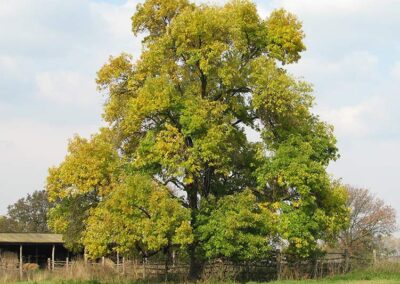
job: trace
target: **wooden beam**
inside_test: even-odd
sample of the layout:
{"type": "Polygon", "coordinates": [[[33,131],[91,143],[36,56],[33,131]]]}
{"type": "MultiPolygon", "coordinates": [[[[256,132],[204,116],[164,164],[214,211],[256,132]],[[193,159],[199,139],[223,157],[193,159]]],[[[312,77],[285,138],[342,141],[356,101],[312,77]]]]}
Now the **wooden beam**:
{"type": "Polygon", "coordinates": [[[20,276],[22,280],[23,274],[23,246],[24,245],[20,244],[19,260],[19,264],[20,276]]]}
{"type": "Polygon", "coordinates": [[[38,250],[38,246],[36,243],[35,248],[35,263],[38,264],[39,263],[38,250]]]}
{"type": "Polygon", "coordinates": [[[54,272],[55,264],[55,245],[53,245],[52,250],[52,257],[51,262],[52,260],[52,269],[54,272]]]}

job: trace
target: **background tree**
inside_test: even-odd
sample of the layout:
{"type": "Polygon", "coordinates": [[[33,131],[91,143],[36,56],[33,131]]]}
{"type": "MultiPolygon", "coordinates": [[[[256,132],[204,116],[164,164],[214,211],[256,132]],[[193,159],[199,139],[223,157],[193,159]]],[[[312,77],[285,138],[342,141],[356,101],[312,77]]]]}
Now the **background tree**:
{"type": "Polygon", "coordinates": [[[22,232],[22,229],[17,222],[13,220],[6,216],[0,216],[0,232],[5,233],[13,233],[22,232]]]}
{"type": "MultiPolygon", "coordinates": [[[[74,197],[91,192],[98,198],[85,211],[85,223],[98,224],[91,217],[104,205],[111,211],[112,191],[135,175],[150,176],[160,187],[169,189],[168,198],[178,201],[181,207],[189,210],[193,240],[188,247],[191,277],[196,277],[201,263],[208,257],[224,257],[239,260],[256,258],[273,247],[274,240],[283,240],[292,253],[306,258],[316,249],[317,241],[332,239],[346,223],[345,192],[332,184],[325,170],[330,161],[337,158],[336,140],[331,127],[312,114],[313,98],[310,85],[291,76],[283,67],[288,64],[297,62],[304,48],[301,24],[295,16],[283,10],[273,11],[268,19],[260,19],[255,4],[246,0],[233,0],[222,6],[196,5],[185,0],[148,0],[138,6],[132,20],[133,33],[145,33],[141,58],[134,63],[127,53],[112,59],[98,72],[98,87],[107,97],[103,116],[108,125],[109,140],[106,153],[113,153],[121,171],[103,169],[110,159],[102,157],[103,151],[91,154],[72,148],[62,165],[51,170],[47,185],[52,199],[62,204],[74,197]],[[249,127],[260,135],[262,141],[252,142],[246,134],[249,127]],[[227,223],[231,216],[237,216],[236,223],[227,223]],[[220,226],[224,231],[216,234],[220,226]]],[[[68,218],[68,210],[55,211],[52,215],[54,224],[60,223],[62,232],[68,218]]],[[[94,225],[80,228],[87,234],[96,229],[94,225]]],[[[131,218],[140,222],[143,216],[134,214],[131,218]]],[[[91,249],[94,256],[100,247],[93,245],[91,249]]],[[[97,143],[93,139],[84,143],[93,146],[97,143]]],[[[126,205],[133,210],[137,203],[133,202],[126,205]]],[[[120,241],[114,245],[124,247],[120,241]]],[[[104,232],[112,234],[110,228],[104,232]]]]}
{"type": "Polygon", "coordinates": [[[25,197],[20,199],[12,205],[8,206],[8,210],[7,215],[0,219],[0,232],[18,232],[45,233],[50,232],[47,223],[48,219],[47,215],[51,205],[48,200],[47,193],[46,191],[36,191],[31,194],[29,194],[25,197]]]}
{"type": "Polygon", "coordinates": [[[377,251],[379,255],[384,256],[390,257],[393,256],[397,257],[400,256],[400,239],[397,237],[392,235],[390,236],[382,237],[381,241],[379,242],[379,246],[377,251]]]}
{"type": "Polygon", "coordinates": [[[378,247],[383,237],[392,235],[391,234],[397,230],[396,219],[396,214],[395,210],[371,193],[368,189],[356,188],[350,186],[346,186],[349,198],[347,204],[351,211],[349,226],[346,230],[341,233],[340,238],[340,244],[342,248],[346,249],[352,254],[370,254],[372,250],[378,247]]]}

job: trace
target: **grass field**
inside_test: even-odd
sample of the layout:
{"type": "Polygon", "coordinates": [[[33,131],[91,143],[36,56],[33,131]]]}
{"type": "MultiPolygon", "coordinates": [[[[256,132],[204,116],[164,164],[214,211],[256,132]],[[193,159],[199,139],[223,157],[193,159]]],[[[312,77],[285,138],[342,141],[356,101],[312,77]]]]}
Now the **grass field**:
{"type": "MultiPolygon", "coordinates": [[[[377,280],[379,279],[373,280],[341,280],[327,279],[325,280],[314,280],[292,281],[280,281],[264,283],[265,284],[315,284],[319,283],[324,284],[343,284],[347,283],[352,284],[396,284],[400,283],[400,280],[377,280]]],[[[103,282],[91,281],[55,281],[57,282],[51,281],[44,281],[42,282],[18,282],[15,284],[98,284],[103,282]]],[[[204,282],[204,284],[208,283],[213,284],[218,284],[233,283],[231,282],[227,282],[223,283],[219,282],[204,282]]],[[[125,284],[137,284],[134,282],[128,282],[125,284]]],[[[254,282],[249,282],[255,284],[261,284],[254,282]]]]}
{"type": "MultiPolygon", "coordinates": [[[[396,263],[384,262],[363,270],[354,271],[345,275],[340,275],[330,278],[314,280],[298,280],[296,281],[292,280],[268,282],[268,284],[343,284],[347,283],[354,284],[400,284],[400,263],[396,263]]],[[[47,275],[49,278],[36,278],[36,281],[24,282],[13,282],[20,284],[97,284],[135,284],[154,283],[154,281],[135,281],[129,280],[121,281],[117,278],[112,277],[105,281],[89,280],[73,280],[76,279],[97,279],[95,278],[77,278],[76,274],[74,278],[68,278],[71,280],[60,280],[62,279],[66,279],[63,275],[59,275],[59,278],[54,279],[51,275],[47,275]]],[[[210,280],[196,283],[201,284],[232,284],[236,282],[228,281],[223,282],[210,280]]],[[[261,284],[258,282],[249,282],[249,284],[261,284]]],[[[0,283],[10,283],[10,281],[0,281],[0,283]]]]}

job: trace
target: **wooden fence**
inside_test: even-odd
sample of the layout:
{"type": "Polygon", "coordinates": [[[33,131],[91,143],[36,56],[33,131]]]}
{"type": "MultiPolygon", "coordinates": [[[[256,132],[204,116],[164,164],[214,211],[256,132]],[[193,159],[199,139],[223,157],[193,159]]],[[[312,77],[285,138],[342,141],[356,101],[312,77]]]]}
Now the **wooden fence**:
{"type": "MultiPolygon", "coordinates": [[[[359,258],[349,255],[345,252],[327,253],[323,257],[310,260],[296,260],[291,256],[277,252],[266,259],[261,261],[237,262],[224,261],[220,259],[206,262],[201,268],[200,273],[203,279],[232,279],[238,281],[247,281],[251,280],[266,281],[280,279],[294,279],[319,278],[341,274],[345,273],[355,268],[371,265],[376,259],[375,253],[373,258],[359,258]]],[[[72,275],[77,268],[101,271],[106,271],[113,274],[133,279],[185,279],[189,271],[189,266],[187,262],[181,261],[175,261],[166,265],[164,261],[146,261],[113,256],[113,260],[104,257],[95,261],[81,261],[67,259],[63,261],[53,261],[48,258],[47,269],[52,272],[66,272],[72,275]]],[[[7,264],[0,261],[0,271],[20,271],[19,263],[7,264]]],[[[389,257],[387,260],[395,262],[400,262],[400,257],[389,257]]]]}
{"type": "MultiPolygon", "coordinates": [[[[349,270],[352,264],[346,262],[352,260],[344,252],[326,254],[324,258],[312,260],[291,260],[290,256],[278,253],[273,255],[268,259],[262,261],[242,262],[234,262],[219,260],[215,260],[207,262],[201,267],[201,274],[203,279],[232,279],[240,281],[254,280],[265,281],[280,279],[316,278],[334,275],[343,273],[349,270]]],[[[177,262],[169,263],[167,267],[165,262],[149,261],[144,261],[136,259],[117,258],[112,261],[106,258],[102,258],[95,261],[78,262],[69,260],[52,262],[49,258],[48,263],[48,269],[57,271],[64,270],[73,270],[75,265],[86,265],[88,268],[99,269],[106,267],[119,275],[123,275],[129,278],[138,279],[151,279],[156,278],[183,279],[188,275],[189,269],[188,263],[184,262],[177,262]]]]}

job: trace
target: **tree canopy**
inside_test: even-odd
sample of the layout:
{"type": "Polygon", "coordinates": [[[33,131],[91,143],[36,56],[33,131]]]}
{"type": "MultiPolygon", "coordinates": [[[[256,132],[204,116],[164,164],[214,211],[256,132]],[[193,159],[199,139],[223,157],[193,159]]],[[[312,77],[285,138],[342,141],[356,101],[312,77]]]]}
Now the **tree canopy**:
{"type": "Polygon", "coordinates": [[[103,116],[108,126],[89,141],[78,137],[71,141],[67,157],[61,165],[51,169],[47,186],[51,200],[59,204],[52,212],[52,228],[67,234],[69,228],[76,228],[71,218],[75,202],[83,202],[81,218],[84,225],[74,234],[76,242],[85,244],[92,256],[107,251],[106,244],[119,251],[156,251],[174,244],[188,249],[193,274],[198,263],[207,258],[218,257],[240,260],[257,258],[280,245],[300,256],[306,257],[315,249],[318,240],[330,240],[345,226],[347,218],[346,194],[343,188],[332,183],[325,167],[339,156],[332,128],[311,112],[314,99],[310,85],[286,72],[285,65],[296,63],[305,49],[301,22],[292,14],[282,9],[274,11],[265,20],[259,16],[255,4],[246,0],[233,0],[222,6],[193,4],[185,0],[147,0],[138,5],[132,20],[132,29],[135,34],[144,34],[143,50],[139,59],[135,61],[127,53],[113,58],[98,71],[97,81],[99,89],[106,97],[103,116]],[[249,129],[258,134],[260,139],[249,138],[249,129]],[[92,237],[101,230],[100,238],[92,237]]]}

